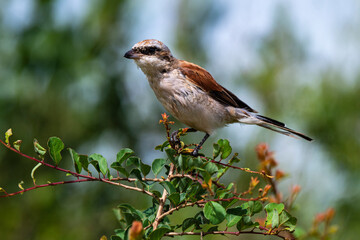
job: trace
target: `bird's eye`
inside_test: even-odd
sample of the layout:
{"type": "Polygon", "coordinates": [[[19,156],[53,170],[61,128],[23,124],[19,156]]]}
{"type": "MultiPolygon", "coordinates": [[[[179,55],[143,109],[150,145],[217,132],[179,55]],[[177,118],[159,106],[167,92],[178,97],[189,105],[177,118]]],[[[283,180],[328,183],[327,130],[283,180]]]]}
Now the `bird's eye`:
{"type": "Polygon", "coordinates": [[[148,48],[148,53],[150,54],[154,54],[155,53],[157,49],[155,47],[152,47],[148,48]]]}

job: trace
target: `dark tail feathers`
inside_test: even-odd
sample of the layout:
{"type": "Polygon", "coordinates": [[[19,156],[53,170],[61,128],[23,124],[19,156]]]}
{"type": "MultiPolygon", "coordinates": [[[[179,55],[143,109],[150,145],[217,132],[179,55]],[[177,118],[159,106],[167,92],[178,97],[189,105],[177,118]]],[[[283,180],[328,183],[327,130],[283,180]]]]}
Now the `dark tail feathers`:
{"type": "Polygon", "coordinates": [[[256,118],[262,121],[263,122],[256,125],[275,131],[288,136],[292,136],[295,135],[300,137],[306,140],[310,141],[314,140],[313,139],[299,132],[298,132],[286,127],[284,123],[278,121],[261,115],[256,115],[256,118]]]}

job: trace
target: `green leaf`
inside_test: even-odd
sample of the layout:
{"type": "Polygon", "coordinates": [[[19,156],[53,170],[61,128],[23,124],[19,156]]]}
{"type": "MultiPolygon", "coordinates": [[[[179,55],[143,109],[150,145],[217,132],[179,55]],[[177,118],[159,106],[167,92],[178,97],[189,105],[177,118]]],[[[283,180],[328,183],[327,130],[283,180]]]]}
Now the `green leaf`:
{"type": "Polygon", "coordinates": [[[276,208],[275,210],[274,208],[271,220],[272,228],[277,228],[279,225],[279,214],[276,208]]]}
{"type": "Polygon", "coordinates": [[[159,145],[155,147],[155,150],[158,150],[163,151],[165,147],[166,148],[168,145],[169,147],[169,143],[170,142],[166,141],[161,145],[159,145]]]}
{"type": "Polygon", "coordinates": [[[262,211],[262,205],[260,201],[249,201],[248,203],[249,209],[251,216],[262,211]]]}
{"type": "Polygon", "coordinates": [[[166,160],[164,159],[155,159],[152,164],[152,170],[155,176],[157,176],[157,174],[161,171],[165,164],[166,160]]]}
{"type": "Polygon", "coordinates": [[[43,159],[43,157],[46,153],[46,149],[40,145],[37,139],[34,139],[33,145],[34,143],[34,148],[35,152],[41,156],[43,159]]]}
{"type": "Polygon", "coordinates": [[[36,180],[34,176],[35,172],[42,164],[43,163],[39,163],[32,169],[31,173],[31,177],[33,181],[34,185],[36,185],[36,180]]]}
{"type": "Polygon", "coordinates": [[[76,151],[70,148],[68,148],[68,150],[70,154],[74,164],[75,169],[77,173],[80,173],[82,169],[82,167],[78,153],[74,152],[76,151]]]}
{"type": "Polygon", "coordinates": [[[213,145],[213,157],[214,159],[219,156],[221,149],[219,144],[215,143],[213,145]]]}
{"type": "Polygon", "coordinates": [[[204,212],[205,217],[213,224],[216,225],[220,223],[224,220],[226,215],[226,211],[219,203],[210,201],[206,203],[203,210],[204,212]]]}
{"type": "Polygon", "coordinates": [[[176,164],[175,158],[176,152],[174,149],[170,148],[166,149],[165,151],[169,159],[172,163],[176,164]]]}
{"type": "Polygon", "coordinates": [[[111,168],[115,169],[116,170],[123,174],[124,176],[129,177],[130,174],[127,172],[125,168],[121,166],[119,162],[114,162],[111,164],[111,168]]]}
{"type": "Polygon", "coordinates": [[[177,192],[176,189],[171,182],[167,181],[164,181],[160,183],[166,190],[168,193],[169,194],[171,195],[172,193],[177,192]]]}
{"type": "Polygon", "coordinates": [[[242,216],[241,220],[237,223],[237,229],[240,231],[250,228],[258,227],[259,225],[259,223],[257,222],[252,222],[250,216],[242,216]]]}
{"type": "Polygon", "coordinates": [[[179,204],[180,200],[180,194],[177,192],[175,192],[171,194],[168,196],[168,198],[173,205],[177,206],[179,204]]]}
{"type": "Polygon", "coordinates": [[[149,240],[160,240],[166,233],[171,231],[171,229],[163,227],[159,228],[157,228],[157,229],[150,233],[149,238],[149,240]]]}
{"type": "Polygon", "coordinates": [[[281,225],[286,227],[285,229],[289,230],[290,231],[294,231],[296,226],[297,220],[295,217],[291,216],[292,215],[285,210],[283,210],[280,215],[279,218],[279,226],[281,226],[281,225]]]}
{"type": "Polygon", "coordinates": [[[231,215],[229,214],[227,215],[226,216],[227,223],[226,225],[227,227],[231,227],[238,223],[241,220],[242,216],[231,215]]]}
{"type": "Polygon", "coordinates": [[[120,163],[121,164],[126,160],[133,154],[134,154],[133,150],[128,148],[123,148],[125,149],[121,149],[117,154],[117,156],[116,161],[120,163]]]}
{"type": "Polygon", "coordinates": [[[135,219],[141,221],[146,218],[145,217],[144,214],[140,211],[131,206],[132,205],[126,204],[121,204],[117,206],[122,212],[127,212],[125,211],[132,213],[130,214],[134,215],[134,217],[135,219]]]}
{"type": "Polygon", "coordinates": [[[109,170],[108,171],[107,160],[100,154],[94,153],[89,156],[90,163],[94,165],[94,167],[104,175],[106,175],[109,170]],[[98,168],[96,167],[96,163],[98,164],[98,168]],[[95,166],[94,164],[95,161],[95,166]]]}
{"type": "Polygon", "coordinates": [[[216,164],[211,162],[208,162],[205,167],[205,169],[210,175],[210,176],[217,172],[218,170],[218,168],[216,164]]]}
{"type": "Polygon", "coordinates": [[[124,239],[120,237],[115,235],[112,235],[110,238],[110,240],[122,240],[124,239]]]}
{"type": "Polygon", "coordinates": [[[18,151],[20,152],[20,148],[21,146],[22,140],[16,140],[13,144],[14,148],[18,151]]]}
{"type": "Polygon", "coordinates": [[[141,162],[140,163],[140,168],[142,173],[144,177],[149,174],[149,173],[151,169],[152,168],[148,165],[141,162]]]}
{"type": "Polygon", "coordinates": [[[268,203],[264,208],[267,214],[267,216],[266,223],[272,225],[272,228],[275,228],[279,226],[279,216],[282,212],[284,209],[284,204],[280,203],[281,204],[275,203],[268,203]]]}
{"type": "Polygon", "coordinates": [[[56,137],[50,137],[47,144],[49,149],[49,152],[51,157],[54,161],[57,166],[62,159],[61,152],[64,148],[64,144],[60,138],[56,137]]]}
{"type": "Polygon", "coordinates": [[[134,175],[138,180],[143,181],[142,178],[141,173],[139,169],[132,169],[130,173],[130,175],[134,175]]]}
{"type": "Polygon", "coordinates": [[[248,211],[240,206],[237,207],[229,209],[226,210],[227,213],[226,218],[227,222],[228,222],[226,226],[229,227],[231,227],[238,223],[241,220],[242,216],[246,215],[248,211]]]}
{"type": "Polygon", "coordinates": [[[187,218],[183,221],[182,226],[182,231],[184,232],[190,227],[193,225],[197,224],[197,220],[194,218],[187,218]]]}
{"type": "Polygon", "coordinates": [[[5,143],[8,145],[10,145],[9,140],[10,136],[12,136],[13,135],[12,130],[11,128],[9,129],[5,132],[5,143]]]}
{"type": "Polygon", "coordinates": [[[186,163],[185,159],[184,159],[182,154],[181,154],[177,157],[178,165],[180,168],[180,169],[184,171],[186,168],[186,163]]]}
{"type": "Polygon", "coordinates": [[[230,145],[228,140],[224,139],[221,146],[222,150],[222,153],[221,158],[224,159],[225,159],[231,154],[232,150],[231,146],[230,145]]]}
{"type": "Polygon", "coordinates": [[[140,158],[133,156],[131,157],[129,157],[126,161],[126,166],[131,166],[133,165],[138,168],[140,165],[140,158]]]}
{"type": "Polygon", "coordinates": [[[210,227],[206,232],[211,232],[218,231],[218,226],[212,226],[214,227],[210,227]]]}
{"type": "Polygon", "coordinates": [[[79,155],[79,160],[83,169],[88,172],[89,172],[88,166],[89,164],[88,156],[87,155],[79,154],[78,157],[79,155]]]}

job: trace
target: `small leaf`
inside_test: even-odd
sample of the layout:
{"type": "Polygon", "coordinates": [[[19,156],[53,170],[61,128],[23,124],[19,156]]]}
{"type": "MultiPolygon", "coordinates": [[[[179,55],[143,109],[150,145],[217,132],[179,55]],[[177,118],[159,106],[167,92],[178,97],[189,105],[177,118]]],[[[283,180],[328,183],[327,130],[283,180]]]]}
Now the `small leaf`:
{"type": "Polygon", "coordinates": [[[159,228],[158,228],[150,233],[149,238],[149,240],[160,240],[166,233],[171,231],[171,229],[163,227],[159,228]]]}
{"type": "Polygon", "coordinates": [[[161,171],[165,164],[166,160],[164,159],[155,159],[152,164],[152,170],[155,176],[161,171]]]}
{"type": "Polygon", "coordinates": [[[174,149],[170,148],[166,149],[165,151],[169,159],[172,163],[176,164],[175,158],[176,152],[174,149]]]}
{"type": "Polygon", "coordinates": [[[78,153],[74,152],[76,151],[70,148],[68,148],[68,150],[70,154],[74,164],[75,169],[78,174],[81,173],[82,167],[78,153]]]}
{"type": "Polygon", "coordinates": [[[90,163],[94,161],[98,163],[98,167],[101,173],[105,176],[107,174],[108,170],[107,161],[102,155],[96,153],[89,155],[90,163]]]}
{"type": "Polygon", "coordinates": [[[187,218],[183,221],[182,226],[182,231],[184,232],[190,227],[193,225],[195,225],[197,222],[198,221],[194,218],[187,218]]]}
{"type": "Polygon", "coordinates": [[[167,181],[164,181],[160,183],[166,190],[168,193],[169,194],[171,195],[172,193],[177,192],[175,188],[171,182],[167,181]]]}
{"type": "Polygon", "coordinates": [[[217,172],[218,170],[218,168],[216,164],[211,162],[208,162],[205,167],[205,169],[210,175],[210,176],[217,172]]]}
{"type": "Polygon", "coordinates": [[[211,232],[218,231],[218,226],[212,226],[214,227],[210,227],[206,232],[211,232]]]}
{"type": "Polygon", "coordinates": [[[121,149],[117,154],[117,156],[116,161],[120,163],[120,164],[126,160],[133,154],[134,154],[133,150],[128,148],[123,148],[125,149],[121,149]]]}
{"type": "Polygon", "coordinates": [[[125,203],[126,204],[121,204],[117,206],[121,211],[128,211],[135,216],[135,219],[140,221],[145,218],[144,214],[140,211],[136,209],[130,205],[125,203]]]}
{"type": "Polygon", "coordinates": [[[132,169],[130,173],[130,175],[134,175],[138,180],[143,181],[142,178],[141,173],[139,169],[132,169]]]}
{"type": "Polygon", "coordinates": [[[248,203],[250,214],[251,212],[251,216],[262,211],[262,205],[260,201],[249,201],[248,203]]]}
{"type": "Polygon", "coordinates": [[[129,166],[134,165],[135,167],[139,167],[140,165],[140,159],[137,157],[136,157],[132,156],[134,157],[129,157],[126,161],[126,166],[129,166]]]}
{"type": "Polygon", "coordinates": [[[60,138],[56,137],[50,137],[47,144],[49,149],[49,152],[51,157],[54,161],[57,166],[62,159],[61,152],[64,148],[64,144],[60,138]]]}
{"type": "Polygon", "coordinates": [[[220,153],[221,148],[220,148],[219,144],[215,143],[213,145],[213,158],[215,159],[220,153]]]}
{"type": "Polygon", "coordinates": [[[129,174],[126,170],[126,169],[121,166],[119,162],[115,162],[111,164],[111,168],[112,168],[118,171],[127,177],[129,177],[129,174]]]}
{"type": "Polygon", "coordinates": [[[240,231],[250,228],[258,227],[259,225],[259,223],[257,222],[252,222],[250,216],[243,216],[239,222],[238,221],[236,228],[240,231]]]}
{"type": "Polygon", "coordinates": [[[285,210],[283,210],[280,215],[279,218],[279,225],[286,226],[286,229],[290,231],[294,231],[297,221],[298,220],[285,210]]]}
{"type": "Polygon", "coordinates": [[[168,198],[173,205],[177,206],[179,204],[180,200],[180,194],[177,192],[175,192],[171,194],[168,196],[168,198]]]}
{"type": "Polygon", "coordinates": [[[213,224],[215,225],[219,224],[224,220],[226,215],[226,211],[218,202],[211,202],[211,201],[206,203],[203,210],[204,212],[205,217],[213,224]]]}
{"type": "Polygon", "coordinates": [[[151,168],[150,166],[141,162],[140,163],[140,169],[144,177],[150,172],[151,168]]]}
{"type": "Polygon", "coordinates": [[[13,135],[12,130],[11,128],[9,129],[5,132],[5,143],[8,145],[10,145],[9,140],[10,136],[12,136],[13,135]]]}
{"type": "Polygon", "coordinates": [[[264,208],[267,214],[266,222],[267,224],[271,224],[273,228],[275,228],[279,226],[279,215],[284,209],[284,204],[280,203],[281,204],[275,203],[268,203],[264,208]]]}
{"type": "Polygon", "coordinates": [[[13,144],[14,148],[18,151],[20,152],[20,148],[22,143],[22,140],[16,140],[13,144]]]}
{"type": "Polygon", "coordinates": [[[222,147],[222,153],[221,158],[224,159],[225,159],[231,154],[232,150],[231,146],[230,145],[228,140],[224,139],[222,143],[221,149],[222,147]]]}
{"type": "Polygon", "coordinates": [[[87,155],[79,154],[78,157],[79,155],[79,160],[83,169],[88,172],[89,172],[88,166],[89,164],[88,156],[87,155]]]}
{"type": "Polygon", "coordinates": [[[34,139],[33,145],[34,143],[34,148],[35,152],[41,156],[43,159],[43,157],[46,153],[46,149],[42,147],[39,143],[37,139],[34,139]]]}
{"type": "Polygon", "coordinates": [[[32,170],[31,173],[31,177],[33,181],[34,185],[36,185],[36,180],[34,176],[35,171],[42,165],[42,163],[38,163],[32,170]]]}

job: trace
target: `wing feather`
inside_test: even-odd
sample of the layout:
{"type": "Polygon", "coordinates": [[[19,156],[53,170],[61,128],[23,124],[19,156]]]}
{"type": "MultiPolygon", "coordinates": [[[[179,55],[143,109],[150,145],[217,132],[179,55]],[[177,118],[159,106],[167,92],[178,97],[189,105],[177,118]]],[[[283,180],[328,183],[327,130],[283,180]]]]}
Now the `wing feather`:
{"type": "Polygon", "coordinates": [[[179,68],[182,74],[188,78],[192,83],[196,85],[204,91],[208,93],[212,98],[218,101],[222,104],[226,106],[231,106],[233,107],[246,109],[247,111],[256,113],[256,111],[249,106],[238,98],[231,92],[216,82],[209,72],[197,65],[185,61],[179,60],[179,68]]]}

